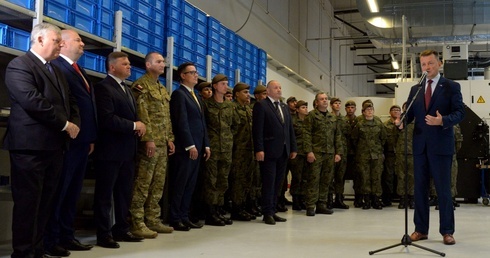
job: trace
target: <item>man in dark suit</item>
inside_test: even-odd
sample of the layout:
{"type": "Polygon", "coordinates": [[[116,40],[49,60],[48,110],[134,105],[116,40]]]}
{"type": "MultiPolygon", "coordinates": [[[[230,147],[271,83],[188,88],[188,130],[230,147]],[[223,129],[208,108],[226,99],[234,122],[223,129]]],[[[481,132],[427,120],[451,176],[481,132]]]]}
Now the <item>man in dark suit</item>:
{"type": "Polygon", "coordinates": [[[68,250],[88,250],[92,248],[92,245],[81,244],[75,237],[73,228],[76,212],[76,206],[83,185],[83,181],[85,174],[88,156],[94,149],[97,128],[96,121],[96,113],[94,92],[85,70],[76,63],[83,53],[84,43],[76,31],[70,30],[62,30],[61,34],[64,44],[61,50],[60,57],[50,62],[60,69],[70,83],[69,85],[71,92],[76,99],[80,111],[81,125],[80,132],[76,139],[71,141],[69,150],[65,152],[63,165],[63,169],[55,199],[55,205],[49,222],[46,229],[46,233],[44,237],[44,243],[47,254],[52,255],[66,256],[70,254],[68,250]]]}
{"type": "Polygon", "coordinates": [[[63,164],[63,151],[67,149],[68,139],[77,137],[79,130],[79,116],[75,98],[72,97],[63,73],[49,62],[59,56],[60,50],[63,45],[59,28],[51,24],[41,23],[33,27],[31,34],[31,49],[24,55],[13,59],[7,67],[5,82],[8,89],[11,103],[11,113],[4,142],[4,148],[10,152],[12,197],[14,202],[12,230],[12,240],[13,252],[12,257],[40,257],[44,256],[43,237],[45,228],[53,207],[53,198],[57,187],[63,164]]]}
{"type": "Polygon", "coordinates": [[[203,104],[196,96],[194,92],[194,87],[197,83],[198,79],[198,74],[195,66],[191,63],[183,63],[178,67],[177,72],[181,84],[179,88],[172,93],[170,103],[170,112],[174,137],[175,153],[171,159],[171,168],[169,172],[170,188],[170,214],[169,218],[170,226],[179,231],[188,231],[192,228],[201,228],[203,223],[192,223],[189,219],[189,210],[191,201],[200,167],[201,156],[208,160],[211,154],[203,109],[203,104]]]}
{"type": "Polygon", "coordinates": [[[420,55],[421,70],[427,72],[427,79],[419,86],[413,86],[410,92],[407,103],[411,103],[412,99],[415,98],[414,104],[407,114],[407,124],[415,120],[413,139],[415,202],[414,220],[415,230],[410,237],[412,241],[428,239],[429,223],[429,183],[432,176],[439,199],[439,208],[440,224],[439,231],[443,238],[444,244],[451,245],[456,243],[453,236],[454,230],[454,214],[451,193],[451,166],[454,149],[454,135],[453,126],[464,119],[464,109],[460,85],[441,76],[439,70],[441,64],[437,52],[433,50],[425,50],[420,55]],[[417,87],[423,87],[416,97],[417,87]]]}
{"type": "Polygon", "coordinates": [[[286,171],[288,158],[293,159],[296,157],[297,146],[290,113],[286,104],[279,102],[282,93],[280,82],[272,80],[267,85],[267,98],[255,104],[253,110],[253,125],[254,147],[256,158],[259,163],[262,177],[262,207],[263,219],[266,224],[273,225],[277,222],[283,222],[287,220],[276,215],[277,198],[279,194],[286,171]]]}
{"type": "Polygon", "coordinates": [[[128,216],[135,171],[135,160],[138,140],[146,131],[146,126],[137,118],[136,103],[130,89],[123,81],[131,74],[131,67],[127,54],[120,52],[112,52],[107,58],[107,66],[108,76],[103,80],[95,85],[95,94],[99,128],[95,151],[95,160],[96,180],[94,202],[94,213],[97,225],[97,245],[108,248],[119,248],[117,241],[124,241],[133,242],[140,241],[144,238],[134,236],[129,230],[128,216]],[[111,199],[114,199],[114,210],[115,224],[111,227],[111,199]]]}

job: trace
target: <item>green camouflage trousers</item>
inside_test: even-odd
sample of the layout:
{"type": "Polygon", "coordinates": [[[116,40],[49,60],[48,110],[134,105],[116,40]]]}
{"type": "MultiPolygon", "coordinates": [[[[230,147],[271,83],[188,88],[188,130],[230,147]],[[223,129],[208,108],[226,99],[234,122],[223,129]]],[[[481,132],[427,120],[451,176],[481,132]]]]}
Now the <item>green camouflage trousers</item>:
{"type": "MultiPolygon", "coordinates": [[[[405,155],[402,153],[398,153],[400,154],[396,154],[396,164],[397,186],[397,194],[401,196],[404,196],[405,192],[405,155]]],[[[414,167],[413,156],[414,155],[408,154],[407,159],[408,185],[407,194],[413,196],[414,194],[414,167]]]]}
{"type": "Polygon", "coordinates": [[[316,160],[312,163],[307,163],[306,174],[305,172],[307,184],[305,190],[306,196],[305,200],[307,208],[314,208],[317,202],[326,202],[329,188],[330,184],[332,183],[334,171],[334,154],[319,153],[315,153],[316,160]]]}
{"type": "Polygon", "coordinates": [[[361,188],[362,194],[370,194],[380,197],[382,194],[381,177],[383,169],[383,161],[382,157],[377,159],[357,159],[358,165],[358,171],[360,172],[362,185],[361,188]]]}
{"type": "Polygon", "coordinates": [[[306,179],[306,168],[307,164],[306,157],[305,155],[297,155],[295,159],[291,159],[290,162],[291,165],[290,169],[292,176],[291,180],[290,191],[291,195],[304,195],[305,193],[306,179]]]}
{"type": "Polygon", "coordinates": [[[232,156],[231,152],[214,152],[210,157],[205,163],[205,167],[203,177],[203,186],[204,200],[206,204],[211,205],[215,205],[224,206],[224,195],[228,188],[228,178],[230,171],[231,166],[232,156]]]}
{"type": "Polygon", "coordinates": [[[229,189],[230,198],[234,205],[240,205],[245,204],[247,197],[251,195],[251,193],[257,169],[256,163],[254,159],[254,155],[253,151],[242,150],[238,150],[233,153],[233,166],[231,169],[229,180],[230,184],[230,191],[229,189]]]}
{"type": "Polygon", "coordinates": [[[146,154],[146,147],[142,143],[139,147],[137,156],[136,175],[134,184],[132,200],[130,208],[130,212],[133,224],[145,223],[154,224],[160,222],[161,207],[159,206],[159,202],[162,197],[167,170],[168,158],[168,153],[166,144],[161,146],[157,145],[154,156],[150,158],[146,154]]]}

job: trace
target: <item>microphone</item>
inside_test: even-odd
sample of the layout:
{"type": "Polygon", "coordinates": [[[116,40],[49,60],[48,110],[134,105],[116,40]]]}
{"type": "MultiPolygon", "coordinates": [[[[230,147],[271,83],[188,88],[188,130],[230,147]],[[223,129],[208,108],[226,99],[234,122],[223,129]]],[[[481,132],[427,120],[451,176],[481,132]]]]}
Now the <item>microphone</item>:
{"type": "Polygon", "coordinates": [[[422,83],[426,78],[428,74],[427,70],[426,72],[425,70],[422,74],[422,75],[417,84],[418,86],[422,86],[422,83]]]}

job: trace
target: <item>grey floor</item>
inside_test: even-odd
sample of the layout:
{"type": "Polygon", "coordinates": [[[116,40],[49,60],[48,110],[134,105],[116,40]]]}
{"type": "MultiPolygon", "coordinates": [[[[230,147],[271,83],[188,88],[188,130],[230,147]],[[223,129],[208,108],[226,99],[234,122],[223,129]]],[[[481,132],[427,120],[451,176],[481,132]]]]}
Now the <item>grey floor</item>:
{"type": "MultiPolygon", "coordinates": [[[[352,208],[348,210],[335,210],[334,215],[317,215],[313,217],[307,217],[304,212],[291,211],[280,214],[289,220],[284,223],[278,223],[274,226],[266,225],[259,219],[251,222],[235,222],[230,226],[220,227],[206,226],[201,229],[193,229],[189,232],[175,232],[171,234],[161,234],[155,239],[147,239],[140,243],[120,243],[122,248],[113,250],[96,247],[86,252],[72,252],[71,257],[166,257],[214,257],[278,257],[282,258],[317,257],[436,257],[439,256],[413,246],[404,247],[400,246],[370,256],[368,252],[399,243],[404,233],[404,211],[397,209],[395,205],[381,210],[364,210],[352,208]]],[[[463,204],[456,211],[456,229],[455,238],[457,242],[455,246],[445,246],[438,232],[438,212],[432,208],[431,215],[432,228],[428,240],[417,243],[421,245],[445,253],[447,257],[490,257],[490,208],[481,204],[463,204]]],[[[82,242],[95,243],[93,232],[79,232],[79,237],[82,242]]],[[[11,253],[9,243],[0,245],[0,257],[6,257],[11,253]]],[[[413,230],[412,217],[414,211],[409,209],[409,235],[413,230]]],[[[352,201],[346,202],[352,206],[352,201]]]]}

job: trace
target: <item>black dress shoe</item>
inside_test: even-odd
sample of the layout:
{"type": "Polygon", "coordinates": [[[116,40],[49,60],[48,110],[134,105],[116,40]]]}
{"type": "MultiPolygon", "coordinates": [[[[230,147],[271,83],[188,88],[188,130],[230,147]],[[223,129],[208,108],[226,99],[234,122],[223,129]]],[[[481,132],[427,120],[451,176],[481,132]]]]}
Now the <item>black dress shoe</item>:
{"type": "Polygon", "coordinates": [[[277,222],[286,222],[287,220],[287,219],[280,217],[277,215],[273,215],[273,219],[277,222]]]}
{"type": "Polygon", "coordinates": [[[206,217],[205,222],[206,225],[219,226],[224,226],[226,225],[224,221],[219,218],[218,215],[210,215],[206,217]]]}
{"type": "Polygon", "coordinates": [[[174,228],[174,230],[179,231],[189,231],[190,229],[191,228],[185,225],[181,222],[176,222],[178,223],[170,223],[169,226],[174,228]]]}
{"type": "Polygon", "coordinates": [[[271,225],[275,225],[276,223],[276,222],[273,217],[274,216],[268,215],[264,215],[263,218],[263,222],[264,220],[265,224],[271,225]]]}
{"type": "Polygon", "coordinates": [[[133,242],[139,242],[143,240],[145,238],[138,236],[134,235],[130,232],[126,232],[126,233],[115,235],[114,236],[114,240],[116,241],[133,242]]]}
{"type": "Polygon", "coordinates": [[[97,238],[97,245],[106,248],[111,248],[115,249],[120,247],[120,245],[115,241],[114,240],[111,236],[105,236],[107,237],[97,238]]]}
{"type": "Polygon", "coordinates": [[[72,240],[64,241],[60,244],[60,245],[67,250],[80,251],[84,251],[89,250],[93,248],[93,245],[85,244],[80,243],[77,239],[70,239],[72,240]]]}
{"type": "Polygon", "coordinates": [[[203,224],[200,222],[194,223],[190,221],[183,221],[182,223],[186,226],[192,229],[198,229],[203,227],[203,224]]]}
{"type": "Polygon", "coordinates": [[[68,257],[70,254],[70,252],[64,248],[58,245],[56,245],[51,248],[45,250],[45,254],[52,257],[68,257]]]}

